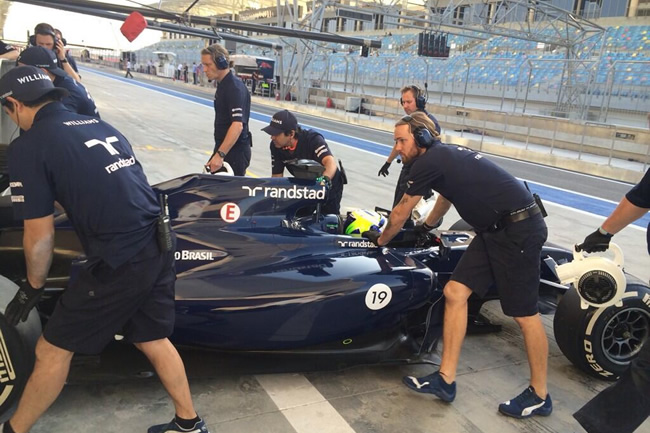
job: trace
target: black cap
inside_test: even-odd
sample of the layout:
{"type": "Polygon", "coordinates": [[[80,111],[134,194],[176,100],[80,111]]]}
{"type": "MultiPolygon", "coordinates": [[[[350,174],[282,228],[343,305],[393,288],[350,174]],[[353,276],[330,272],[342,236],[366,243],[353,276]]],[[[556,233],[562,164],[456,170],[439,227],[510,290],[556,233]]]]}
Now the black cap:
{"type": "Polygon", "coordinates": [[[58,61],[56,56],[53,51],[41,46],[31,46],[21,52],[19,56],[16,60],[16,63],[22,63],[22,64],[34,66],[45,69],[58,76],[66,76],[67,74],[64,70],[58,67],[58,61]]]}
{"type": "Polygon", "coordinates": [[[297,119],[292,113],[287,110],[283,110],[278,112],[274,114],[271,120],[270,125],[262,129],[266,133],[273,136],[278,135],[283,132],[288,132],[292,130],[296,130],[298,125],[297,119]]]}
{"type": "Polygon", "coordinates": [[[49,93],[55,93],[55,96],[65,97],[69,94],[66,89],[55,87],[49,76],[40,69],[33,66],[19,66],[9,70],[5,75],[0,78],[0,101],[3,101],[10,96],[21,102],[32,102],[49,93]]]}

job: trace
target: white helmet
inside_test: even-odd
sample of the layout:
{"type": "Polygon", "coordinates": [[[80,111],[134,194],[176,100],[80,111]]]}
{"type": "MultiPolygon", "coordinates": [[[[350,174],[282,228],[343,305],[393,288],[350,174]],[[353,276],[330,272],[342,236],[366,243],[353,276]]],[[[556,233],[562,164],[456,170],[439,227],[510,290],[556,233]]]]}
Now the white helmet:
{"type": "Polygon", "coordinates": [[[622,298],[626,288],[626,279],[623,269],[623,253],[618,245],[610,242],[610,248],[614,254],[613,260],[600,256],[587,257],[573,248],[574,261],[557,266],[555,270],[562,284],[572,283],[576,288],[581,300],[581,308],[585,309],[589,306],[600,308],[613,305],[622,306],[622,298]]]}

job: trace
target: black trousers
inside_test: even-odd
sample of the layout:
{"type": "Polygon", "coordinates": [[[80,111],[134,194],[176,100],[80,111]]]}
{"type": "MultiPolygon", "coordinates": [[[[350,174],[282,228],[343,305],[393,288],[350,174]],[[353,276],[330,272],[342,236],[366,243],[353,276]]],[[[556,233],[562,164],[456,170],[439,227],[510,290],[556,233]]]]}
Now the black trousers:
{"type": "Polygon", "coordinates": [[[246,170],[250,163],[251,157],[251,146],[246,144],[237,144],[229,151],[225,158],[225,162],[228,162],[233,170],[235,176],[246,176],[246,170]]]}
{"type": "Polygon", "coordinates": [[[326,202],[322,205],[321,210],[321,214],[333,214],[340,215],[340,202],[342,198],[343,188],[343,183],[342,176],[340,170],[337,171],[332,180],[332,187],[328,192],[328,196],[326,202]]]}
{"type": "Polygon", "coordinates": [[[650,415],[650,342],[646,342],[640,351],[639,355],[616,383],[601,392],[576,412],[573,416],[588,433],[633,433],[650,415]]]}

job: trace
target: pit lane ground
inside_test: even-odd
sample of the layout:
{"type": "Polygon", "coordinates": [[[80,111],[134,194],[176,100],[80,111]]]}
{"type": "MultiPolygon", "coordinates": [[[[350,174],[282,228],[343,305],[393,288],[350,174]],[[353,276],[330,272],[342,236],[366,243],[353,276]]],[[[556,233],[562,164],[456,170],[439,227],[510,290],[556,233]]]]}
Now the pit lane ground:
{"type": "MultiPolygon", "coordinates": [[[[364,433],[404,432],[497,433],[533,432],[562,433],[583,431],[570,415],[608,384],[589,378],[573,367],[553,342],[552,317],[543,318],[550,341],[549,386],[555,409],[552,416],[519,421],[497,414],[497,404],[516,395],[527,385],[529,376],[522,339],[514,322],[502,315],[496,302],[488,306],[487,315],[504,326],[500,334],[467,337],[459,371],[457,400],[451,405],[407,390],[400,382],[404,374],[422,375],[434,370],[429,366],[362,366],[341,370],[295,364],[292,360],[234,356],[194,350],[183,350],[197,411],[207,419],[211,432],[364,433]]],[[[127,81],[84,69],[83,78],[103,117],[128,137],[152,183],[200,170],[211,153],[213,112],[209,93],[196,89],[203,102],[158,92],[137,85],[139,80],[127,81]]],[[[114,344],[100,357],[76,359],[64,392],[32,431],[36,433],[59,431],[76,432],[144,432],[149,425],[167,421],[174,413],[169,399],[142,356],[129,346],[114,344]]],[[[400,166],[393,164],[389,178],[375,176],[389,150],[390,135],[379,131],[337,124],[347,135],[387,144],[381,153],[328,139],[335,156],[344,160],[350,182],[344,191],[343,206],[349,208],[389,207],[400,166]]],[[[505,160],[509,170],[521,178],[549,180],[546,184],[570,190],[591,189],[613,205],[631,185],[505,160]]],[[[577,242],[599,225],[604,217],[593,214],[591,205],[577,201],[576,206],[548,204],[549,240],[567,247],[577,242]]],[[[275,108],[255,105],[252,109],[259,114],[249,127],[254,137],[253,159],[249,171],[252,176],[270,175],[269,137],[260,131],[275,108]]],[[[629,227],[615,238],[625,251],[629,271],[647,281],[650,273],[643,229],[629,227]]],[[[298,120],[326,130],[329,121],[310,118],[307,123],[300,115],[298,120]]],[[[648,421],[637,431],[650,433],[648,421]]],[[[444,227],[455,221],[455,217],[448,216],[444,227]]]]}

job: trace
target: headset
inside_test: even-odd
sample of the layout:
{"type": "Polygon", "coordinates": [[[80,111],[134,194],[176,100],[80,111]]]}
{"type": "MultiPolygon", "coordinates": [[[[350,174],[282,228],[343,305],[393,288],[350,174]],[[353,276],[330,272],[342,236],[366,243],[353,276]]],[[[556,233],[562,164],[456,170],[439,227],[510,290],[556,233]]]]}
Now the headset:
{"type": "MultiPolygon", "coordinates": [[[[421,89],[415,85],[411,85],[406,87],[406,91],[410,90],[413,94],[415,99],[417,109],[422,111],[425,110],[427,99],[422,93],[421,89]]],[[[403,101],[400,96],[400,105],[403,105],[403,101]]]]}
{"type": "Polygon", "coordinates": [[[40,30],[34,34],[29,36],[29,44],[33,46],[36,46],[36,36],[37,34],[44,35],[48,35],[53,37],[54,43],[54,47],[56,47],[58,43],[59,40],[55,33],[51,31],[47,30],[43,29],[45,30],[40,30]]]}
{"type": "Polygon", "coordinates": [[[411,132],[414,137],[417,147],[428,149],[436,140],[432,133],[425,127],[412,125],[412,121],[415,119],[408,115],[401,118],[402,121],[408,123],[411,128],[411,132]]]}
{"type": "Polygon", "coordinates": [[[229,62],[224,55],[218,52],[212,45],[207,48],[210,53],[211,53],[212,59],[218,70],[224,70],[229,69],[229,62]]]}

